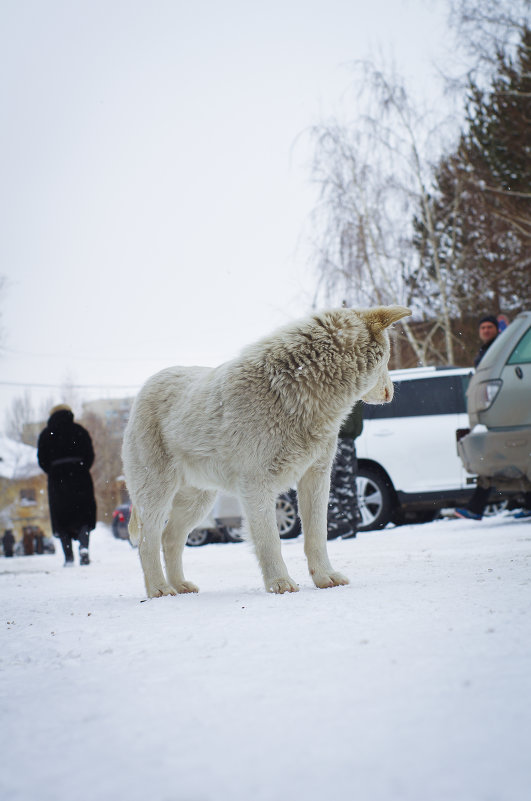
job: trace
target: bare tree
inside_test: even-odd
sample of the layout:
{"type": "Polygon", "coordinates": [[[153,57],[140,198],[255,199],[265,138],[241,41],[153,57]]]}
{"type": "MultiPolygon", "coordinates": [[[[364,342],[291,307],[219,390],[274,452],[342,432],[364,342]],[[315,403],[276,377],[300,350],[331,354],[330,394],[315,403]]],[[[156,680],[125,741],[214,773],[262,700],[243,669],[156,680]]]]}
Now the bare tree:
{"type": "Polygon", "coordinates": [[[428,329],[424,327],[420,337],[407,321],[402,321],[402,329],[419,362],[433,361],[453,363],[454,345],[451,327],[451,307],[446,277],[435,260],[438,285],[437,297],[429,309],[419,304],[410,290],[410,278],[424,268],[413,245],[415,213],[420,207],[427,222],[428,234],[436,240],[435,223],[430,217],[431,165],[430,155],[435,153],[435,144],[443,147],[441,121],[431,128],[429,114],[415,106],[402,82],[396,77],[390,77],[370,64],[358,65],[358,85],[364,87],[357,100],[365,109],[350,126],[335,122],[315,128],[313,132],[316,148],[312,175],[320,187],[320,202],[314,214],[318,273],[320,277],[319,290],[328,300],[341,298],[348,304],[382,304],[397,302],[412,306],[417,320],[431,320],[428,329]],[[442,332],[442,347],[436,344],[436,334],[442,332]]]}
{"type": "Polygon", "coordinates": [[[34,405],[30,390],[26,390],[23,395],[14,398],[10,406],[5,413],[5,432],[10,439],[30,445],[35,446],[38,434],[42,427],[43,422],[48,418],[49,411],[54,404],[53,397],[39,403],[38,408],[34,405]]]}
{"type": "MultiPolygon", "coordinates": [[[[419,363],[456,363],[456,353],[462,354],[462,314],[484,296],[472,278],[471,250],[472,235],[464,248],[463,233],[488,214],[492,215],[485,227],[486,270],[494,252],[493,243],[501,247],[513,280],[516,262],[524,278],[528,270],[529,198],[528,169],[517,161],[528,149],[528,68],[523,69],[521,83],[515,81],[515,63],[525,63],[531,0],[449,0],[449,20],[466,68],[445,83],[459,90],[468,132],[456,125],[455,118],[446,125],[413,103],[405,86],[397,77],[367,64],[356,67],[356,85],[362,87],[355,100],[360,113],[345,125],[336,121],[314,128],[315,156],[312,175],[320,187],[320,200],[313,218],[319,280],[317,295],[351,304],[401,302],[414,308],[413,322],[402,321],[402,329],[419,363]],[[490,113],[488,91],[503,64],[507,69],[495,92],[499,114],[490,113]],[[488,149],[494,138],[493,120],[502,132],[504,119],[511,130],[501,146],[488,149]],[[463,158],[456,159],[458,142],[469,144],[463,158]],[[510,182],[496,179],[510,174],[510,182]],[[472,225],[471,208],[478,217],[472,225]],[[461,219],[469,226],[456,225],[461,219]]],[[[501,273],[498,266],[491,283],[501,287],[501,273]]]]}
{"type": "Polygon", "coordinates": [[[117,478],[122,473],[121,448],[121,437],[116,436],[116,432],[111,424],[102,417],[92,412],[86,412],[83,416],[81,421],[90,433],[93,443],[95,455],[95,461],[91,472],[93,477],[98,509],[98,519],[110,523],[112,519],[112,512],[119,501],[117,485],[117,478]]]}
{"type": "Polygon", "coordinates": [[[76,415],[81,414],[82,405],[82,401],[79,393],[79,389],[76,385],[74,376],[71,372],[67,372],[61,386],[60,393],[61,398],[60,403],[64,403],[70,406],[76,415]]]}
{"type": "Polygon", "coordinates": [[[5,429],[6,433],[9,438],[19,442],[23,442],[23,435],[24,425],[35,420],[34,410],[30,391],[26,390],[23,396],[14,398],[5,415],[5,429]]]}
{"type": "MultiPolygon", "coordinates": [[[[5,276],[0,275],[0,299],[2,301],[7,282],[5,276]]],[[[2,318],[2,314],[0,310],[0,352],[1,354],[3,339],[4,341],[4,332],[3,327],[1,323],[2,318]]]]}
{"type": "Polygon", "coordinates": [[[446,77],[450,84],[457,84],[461,90],[471,79],[476,83],[488,83],[498,68],[498,55],[503,52],[506,56],[513,55],[520,39],[523,28],[531,25],[531,0],[449,0],[449,27],[456,33],[457,45],[467,58],[467,65],[465,73],[450,75],[450,70],[446,69],[446,77]]]}

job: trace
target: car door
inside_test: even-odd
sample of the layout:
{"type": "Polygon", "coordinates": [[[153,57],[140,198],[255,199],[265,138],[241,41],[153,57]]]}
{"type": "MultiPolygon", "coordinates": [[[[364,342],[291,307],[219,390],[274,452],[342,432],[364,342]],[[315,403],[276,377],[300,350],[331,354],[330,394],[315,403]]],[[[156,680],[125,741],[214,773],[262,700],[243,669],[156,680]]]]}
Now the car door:
{"type": "Polygon", "coordinates": [[[531,326],[525,332],[511,353],[501,373],[502,387],[498,397],[494,401],[489,416],[489,427],[526,426],[531,426],[531,326]]]}
{"type": "Polygon", "coordinates": [[[467,487],[467,475],[457,454],[455,430],[468,426],[468,418],[466,413],[463,382],[469,376],[458,374],[451,375],[395,381],[395,396],[391,404],[373,407],[365,406],[365,419],[364,430],[357,443],[358,458],[366,458],[376,462],[384,468],[390,477],[396,490],[411,493],[432,492],[467,487]]]}

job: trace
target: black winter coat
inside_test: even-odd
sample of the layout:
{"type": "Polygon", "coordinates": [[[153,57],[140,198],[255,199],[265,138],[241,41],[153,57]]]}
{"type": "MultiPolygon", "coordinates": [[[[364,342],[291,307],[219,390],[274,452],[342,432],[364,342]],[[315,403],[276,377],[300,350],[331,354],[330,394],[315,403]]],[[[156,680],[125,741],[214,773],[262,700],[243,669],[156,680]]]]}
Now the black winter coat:
{"type": "Polygon", "coordinates": [[[480,347],[476,356],[473,363],[475,368],[477,368],[482,359],[490,347],[497,338],[498,334],[495,338],[484,344],[480,347]]]}
{"type": "Polygon", "coordinates": [[[50,513],[53,533],[59,536],[65,534],[76,537],[81,529],[86,527],[90,531],[96,527],[96,505],[92,480],[89,470],[94,460],[94,451],[89,433],[80,425],[74,422],[72,411],[60,410],[51,415],[46,428],[41,432],[38,442],[38,463],[48,476],[48,493],[50,513]]]}
{"type": "Polygon", "coordinates": [[[363,430],[363,401],[357,401],[346,420],[344,422],[339,432],[339,437],[355,439],[360,436],[363,430]]]}

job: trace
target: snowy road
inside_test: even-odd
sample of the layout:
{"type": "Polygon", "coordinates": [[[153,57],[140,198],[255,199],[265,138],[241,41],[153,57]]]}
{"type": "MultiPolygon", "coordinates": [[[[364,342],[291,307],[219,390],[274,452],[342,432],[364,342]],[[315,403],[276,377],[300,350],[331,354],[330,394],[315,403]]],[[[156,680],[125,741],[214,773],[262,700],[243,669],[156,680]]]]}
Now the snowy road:
{"type": "Polygon", "coordinates": [[[63,570],[61,554],[0,560],[2,768],[0,772],[0,797],[5,801],[146,801],[271,801],[290,797],[307,801],[336,798],[375,801],[529,801],[531,781],[531,522],[501,517],[480,522],[450,520],[363,534],[355,541],[333,541],[329,548],[334,566],[351,577],[351,585],[327,590],[313,589],[305,564],[301,538],[282,544],[288,567],[302,591],[277,597],[264,592],[255,558],[248,543],[185,549],[186,576],[200,585],[201,594],[139,602],[145,597],[137,553],[101,525],[92,536],[91,567],[63,570]]]}

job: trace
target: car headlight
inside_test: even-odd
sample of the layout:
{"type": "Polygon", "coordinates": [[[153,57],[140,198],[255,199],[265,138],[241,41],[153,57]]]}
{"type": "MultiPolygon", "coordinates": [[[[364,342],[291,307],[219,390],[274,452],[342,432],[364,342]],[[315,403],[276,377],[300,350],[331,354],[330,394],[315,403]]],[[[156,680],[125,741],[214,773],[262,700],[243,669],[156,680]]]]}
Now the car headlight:
{"type": "Polygon", "coordinates": [[[503,383],[501,379],[495,379],[479,384],[476,390],[476,408],[478,412],[487,410],[492,405],[500,390],[503,383]]]}

